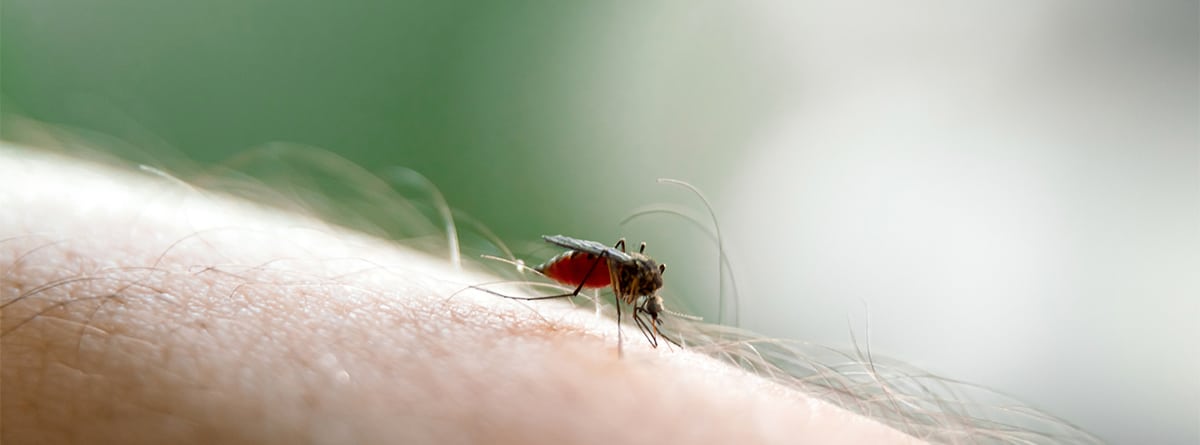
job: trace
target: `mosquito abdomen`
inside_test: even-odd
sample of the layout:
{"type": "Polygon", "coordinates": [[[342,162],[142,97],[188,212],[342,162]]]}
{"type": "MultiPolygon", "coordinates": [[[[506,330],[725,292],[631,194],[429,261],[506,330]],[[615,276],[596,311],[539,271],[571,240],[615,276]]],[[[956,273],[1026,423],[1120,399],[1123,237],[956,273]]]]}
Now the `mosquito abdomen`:
{"type": "Polygon", "coordinates": [[[584,288],[598,288],[610,286],[611,282],[607,261],[593,254],[577,251],[570,251],[559,255],[536,267],[535,269],[554,281],[567,286],[579,286],[586,276],[587,280],[583,285],[584,288]]]}

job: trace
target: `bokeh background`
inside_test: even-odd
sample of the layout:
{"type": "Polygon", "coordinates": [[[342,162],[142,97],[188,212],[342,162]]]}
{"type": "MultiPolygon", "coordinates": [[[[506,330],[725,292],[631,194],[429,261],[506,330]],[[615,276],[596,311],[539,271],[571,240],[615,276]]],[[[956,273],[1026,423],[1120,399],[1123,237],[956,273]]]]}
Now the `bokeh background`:
{"type": "Polygon", "coordinates": [[[618,225],[636,207],[659,203],[704,212],[694,195],[654,183],[659,176],[689,180],[713,199],[741,290],[740,325],[770,335],[849,347],[851,329],[861,337],[869,318],[872,349],[938,373],[1004,391],[1116,443],[1200,443],[1200,87],[1200,9],[1195,1],[1021,0],[1002,2],[888,1],[694,2],[622,4],[571,2],[406,2],[282,0],[175,2],[144,0],[4,0],[0,7],[0,105],[5,116],[23,116],[100,134],[149,150],[176,151],[199,163],[214,163],[274,140],[319,147],[371,168],[398,164],[426,174],[453,206],[469,213],[514,245],[536,244],[539,234],[562,233],[609,242],[619,236],[648,240],[655,257],[670,264],[667,294],[696,313],[716,318],[716,251],[704,233],[678,218],[657,215],[618,225]]]}

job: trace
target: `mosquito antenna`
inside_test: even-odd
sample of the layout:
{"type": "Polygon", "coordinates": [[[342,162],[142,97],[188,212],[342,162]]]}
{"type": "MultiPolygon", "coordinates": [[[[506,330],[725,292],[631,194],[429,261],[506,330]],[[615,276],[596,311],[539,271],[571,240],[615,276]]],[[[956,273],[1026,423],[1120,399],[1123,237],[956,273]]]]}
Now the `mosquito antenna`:
{"type": "Polygon", "coordinates": [[[703,317],[698,316],[694,315],[681,313],[665,309],[663,309],[662,312],[673,316],[693,321],[703,321],[703,317]]]}

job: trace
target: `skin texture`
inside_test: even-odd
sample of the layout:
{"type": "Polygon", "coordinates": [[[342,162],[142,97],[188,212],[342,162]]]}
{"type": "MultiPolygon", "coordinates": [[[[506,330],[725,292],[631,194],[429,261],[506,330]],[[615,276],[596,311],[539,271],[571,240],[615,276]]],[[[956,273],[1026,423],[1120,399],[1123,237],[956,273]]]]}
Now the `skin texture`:
{"type": "Polygon", "coordinates": [[[0,333],[1,443],[265,443],[909,443],[915,440],[882,425],[689,352],[628,342],[624,359],[617,359],[614,323],[563,302],[522,303],[461,289],[496,278],[458,272],[441,260],[302,218],[222,198],[167,180],[0,145],[0,333]]]}

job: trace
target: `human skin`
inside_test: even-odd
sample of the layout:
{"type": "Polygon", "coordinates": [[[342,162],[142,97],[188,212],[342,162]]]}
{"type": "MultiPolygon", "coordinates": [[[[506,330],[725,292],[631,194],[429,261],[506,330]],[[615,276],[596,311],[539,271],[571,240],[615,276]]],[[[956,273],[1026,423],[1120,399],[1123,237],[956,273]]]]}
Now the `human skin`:
{"type": "Polygon", "coordinates": [[[652,349],[627,332],[624,357],[617,356],[615,325],[564,302],[523,303],[463,289],[496,278],[459,272],[443,260],[296,216],[213,195],[167,179],[0,145],[0,387],[0,443],[45,443],[573,443],[582,444],[695,443],[914,443],[919,441],[876,422],[679,348],[652,349]]]}

